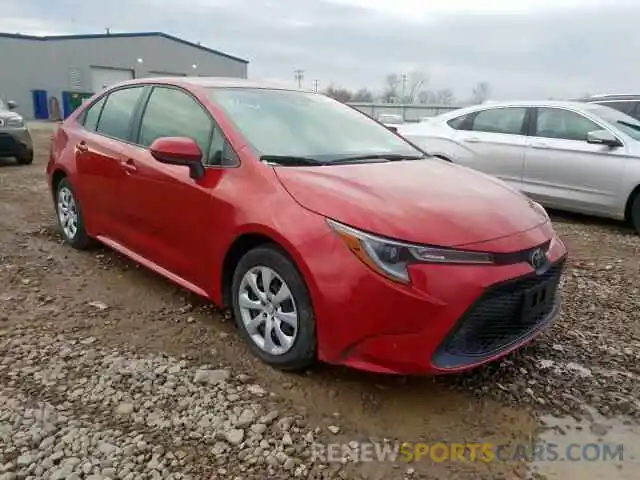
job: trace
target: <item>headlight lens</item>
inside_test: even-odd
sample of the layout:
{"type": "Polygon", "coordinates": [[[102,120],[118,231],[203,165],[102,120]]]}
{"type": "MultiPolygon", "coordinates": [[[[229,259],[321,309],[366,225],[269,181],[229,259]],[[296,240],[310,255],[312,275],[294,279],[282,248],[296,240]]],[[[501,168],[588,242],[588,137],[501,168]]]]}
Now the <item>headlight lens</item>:
{"type": "Polygon", "coordinates": [[[21,117],[11,117],[6,120],[6,125],[7,127],[16,128],[20,128],[24,127],[24,119],[21,117]]]}
{"type": "Polygon", "coordinates": [[[414,245],[382,238],[353,228],[332,220],[328,219],[328,224],[343,240],[347,246],[358,258],[375,271],[395,281],[409,283],[408,265],[412,263],[480,264],[493,264],[494,260],[491,254],[435,247],[414,245]]]}

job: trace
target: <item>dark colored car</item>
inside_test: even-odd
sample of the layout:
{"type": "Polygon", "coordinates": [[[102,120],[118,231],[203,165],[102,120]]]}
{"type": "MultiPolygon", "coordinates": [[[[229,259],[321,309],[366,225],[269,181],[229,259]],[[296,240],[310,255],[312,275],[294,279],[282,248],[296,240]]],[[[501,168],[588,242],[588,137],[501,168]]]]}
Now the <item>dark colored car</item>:
{"type": "Polygon", "coordinates": [[[31,164],[33,160],[33,149],[31,136],[25,124],[23,117],[13,110],[18,106],[13,102],[7,102],[6,104],[0,99],[0,157],[14,157],[19,164],[31,164]]]}
{"type": "Polygon", "coordinates": [[[595,95],[585,98],[579,99],[579,101],[590,103],[595,103],[611,107],[639,120],[640,120],[640,94],[605,94],[603,95],[595,95]]]}

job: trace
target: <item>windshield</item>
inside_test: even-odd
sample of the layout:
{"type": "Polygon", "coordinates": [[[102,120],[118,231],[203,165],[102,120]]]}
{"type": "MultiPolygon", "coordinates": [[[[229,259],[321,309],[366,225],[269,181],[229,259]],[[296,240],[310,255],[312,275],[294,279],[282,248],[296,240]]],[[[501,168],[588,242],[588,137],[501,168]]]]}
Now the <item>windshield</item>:
{"type": "Polygon", "coordinates": [[[632,117],[610,107],[601,105],[591,105],[587,110],[596,115],[616,128],[634,139],[640,141],[640,122],[632,117]]]}
{"type": "Polygon", "coordinates": [[[289,156],[313,158],[324,161],[352,156],[363,157],[367,155],[418,156],[423,154],[384,127],[358,111],[323,95],[298,91],[234,88],[210,89],[210,97],[222,108],[238,130],[260,156],[289,156]]]}

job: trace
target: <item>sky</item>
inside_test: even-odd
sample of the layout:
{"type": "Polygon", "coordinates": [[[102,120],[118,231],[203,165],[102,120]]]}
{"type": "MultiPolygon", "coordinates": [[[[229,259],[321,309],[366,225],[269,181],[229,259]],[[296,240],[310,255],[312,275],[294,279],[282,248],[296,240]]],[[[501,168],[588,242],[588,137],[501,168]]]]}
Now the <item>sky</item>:
{"type": "Polygon", "coordinates": [[[103,33],[108,26],[112,32],[161,31],[250,60],[249,77],[293,82],[295,69],[303,69],[305,86],[311,88],[316,79],[322,89],[332,84],[352,89],[365,87],[377,92],[383,90],[386,75],[422,71],[427,77],[427,89],[451,88],[460,101],[470,97],[474,85],[481,81],[490,83],[492,100],[576,97],[588,93],[640,93],[640,63],[636,56],[640,50],[640,0],[630,0],[111,0],[1,0],[0,32],[37,34],[103,33]]]}

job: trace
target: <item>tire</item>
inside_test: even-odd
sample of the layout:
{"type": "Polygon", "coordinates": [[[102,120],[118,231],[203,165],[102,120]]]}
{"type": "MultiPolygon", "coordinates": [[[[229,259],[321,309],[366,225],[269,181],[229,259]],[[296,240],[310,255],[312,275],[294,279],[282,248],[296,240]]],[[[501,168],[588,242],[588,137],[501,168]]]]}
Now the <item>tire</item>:
{"type": "Polygon", "coordinates": [[[54,200],[57,220],[60,231],[65,241],[75,249],[84,250],[92,246],[92,240],[88,235],[86,231],[81,208],[73,189],[68,179],[64,178],[58,184],[56,188],[54,200]],[[75,213],[75,228],[71,229],[71,225],[63,219],[68,217],[71,222],[75,213]],[[60,214],[66,209],[67,215],[60,214]]]}
{"type": "Polygon", "coordinates": [[[630,219],[632,224],[636,231],[640,234],[640,193],[636,195],[636,196],[632,204],[630,212],[630,219]]]}
{"type": "Polygon", "coordinates": [[[33,163],[34,155],[34,154],[33,150],[26,150],[26,151],[20,154],[15,157],[18,164],[21,165],[28,165],[33,163]]]}
{"type": "Polygon", "coordinates": [[[281,249],[274,245],[264,245],[249,251],[240,259],[233,276],[231,292],[234,317],[239,330],[255,355],[268,364],[275,368],[286,371],[299,371],[309,368],[316,360],[316,330],[314,314],[306,284],[295,265],[281,249]],[[282,281],[288,287],[289,299],[278,303],[286,296],[282,281]],[[268,348],[267,333],[269,327],[272,349],[268,348]],[[267,278],[269,294],[265,289],[265,274],[270,271],[267,278]],[[296,329],[292,327],[292,320],[296,316],[296,329]],[[247,301],[256,308],[252,309],[247,307],[247,301]],[[252,330],[247,324],[258,325],[252,330]],[[290,343],[282,342],[282,337],[290,343]],[[259,337],[263,337],[262,346],[259,337]],[[248,280],[253,277],[254,283],[248,280]],[[244,299],[241,305],[240,296],[244,299]]]}

